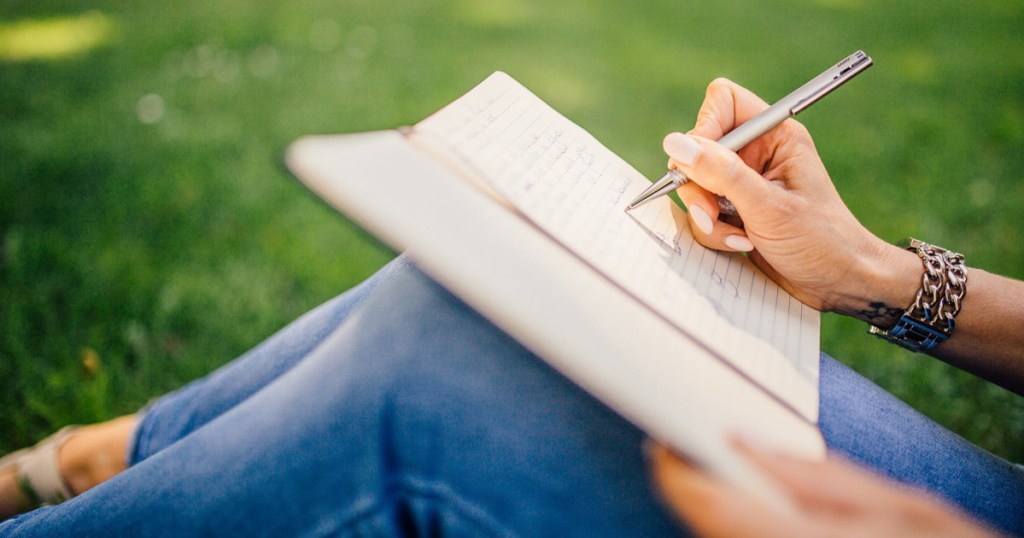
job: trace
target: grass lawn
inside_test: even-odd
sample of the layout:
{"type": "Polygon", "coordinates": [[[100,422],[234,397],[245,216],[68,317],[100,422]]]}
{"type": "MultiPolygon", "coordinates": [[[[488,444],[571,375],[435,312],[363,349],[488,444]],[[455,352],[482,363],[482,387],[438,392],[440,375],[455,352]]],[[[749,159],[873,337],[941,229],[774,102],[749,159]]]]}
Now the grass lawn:
{"type": "MultiPolygon", "coordinates": [[[[507,71],[651,177],[663,171],[662,135],[691,127],[706,84],[716,76],[730,76],[771,101],[858,48],[871,54],[877,65],[800,117],[811,131],[842,195],[866,226],[890,241],[911,235],[963,252],[972,265],[1024,278],[1024,57],[1019,29],[1024,27],[1024,4],[1018,1],[884,0],[653,1],[300,0],[288,2],[242,2],[229,0],[113,1],[6,0],[0,7],[0,410],[0,453],[25,444],[65,423],[96,421],[135,410],[148,400],[225,363],[301,313],[361,280],[393,255],[306,192],[281,166],[282,149],[299,135],[388,128],[417,121],[498,69],[507,71]]],[[[825,315],[822,347],[934,418],[999,455],[1024,460],[1024,404],[1019,397],[929,359],[904,352],[866,335],[865,324],[825,315]]]]}

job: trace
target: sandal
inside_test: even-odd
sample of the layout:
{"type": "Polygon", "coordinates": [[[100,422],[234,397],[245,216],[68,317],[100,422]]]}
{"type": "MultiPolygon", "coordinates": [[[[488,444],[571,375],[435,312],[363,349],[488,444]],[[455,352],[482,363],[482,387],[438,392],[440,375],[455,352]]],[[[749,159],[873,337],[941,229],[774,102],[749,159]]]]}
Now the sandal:
{"type": "Polygon", "coordinates": [[[15,479],[22,493],[30,500],[31,506],[26,508],[33,508],[43,505],[57,504],[73,497],[73,493],[61,474],[58,459],[58,452],[78,426],[68,426],[58,431],[34,446],[14,452],[0,459],[0,470],[14,468],[15,479]]]}

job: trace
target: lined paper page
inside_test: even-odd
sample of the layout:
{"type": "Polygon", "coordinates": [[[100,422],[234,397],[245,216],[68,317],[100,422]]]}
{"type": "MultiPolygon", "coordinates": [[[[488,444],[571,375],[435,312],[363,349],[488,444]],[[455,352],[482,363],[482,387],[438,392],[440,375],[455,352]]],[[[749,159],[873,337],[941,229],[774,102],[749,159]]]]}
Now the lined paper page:
{"type": "Polygon", "coordinates": [[[416,136],[457,161],[538,227],[695,340],[812,421],[817,419],[818,346],[819,314],[788,295],[766,277],[745,256],[710,250],[698,244],[690,234],[684,213],[666,196],[626,215],[624,205],[649,185],[649,181],[586,132],[540,100],[508,75],[496,72],[478,87],[415,127],[416,136]]]}

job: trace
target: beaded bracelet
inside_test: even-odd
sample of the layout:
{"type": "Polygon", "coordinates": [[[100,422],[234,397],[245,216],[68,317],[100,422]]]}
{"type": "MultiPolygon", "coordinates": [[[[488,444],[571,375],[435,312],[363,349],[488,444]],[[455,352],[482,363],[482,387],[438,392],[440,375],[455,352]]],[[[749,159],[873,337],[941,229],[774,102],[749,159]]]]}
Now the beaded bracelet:
{"type": "Polygon", "coordinates": [[[963,255],[911,238],[906,248],[916,253],[922,260],[924,267],[921,286],[914,301],[902,315],[893,328],[887,330],[872,325],[869,332],[912,351],[930,351],[950,336],[955,327],[954,318],[959,312],[966,293],[967,271],[963,255]]]}

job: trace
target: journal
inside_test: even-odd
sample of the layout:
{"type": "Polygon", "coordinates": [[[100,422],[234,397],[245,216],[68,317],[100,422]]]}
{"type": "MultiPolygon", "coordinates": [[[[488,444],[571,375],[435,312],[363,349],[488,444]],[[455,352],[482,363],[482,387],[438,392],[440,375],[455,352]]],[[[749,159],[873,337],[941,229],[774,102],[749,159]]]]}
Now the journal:
{"type": "Polygon", "coordinates": [[[623,207],[650,182],[578,125],[568,120],[508,75],[498,71],[464,95],[412,127],[364,133],[307,136],[291,144],[285,160],[293,173],[320,197],[396,250],[407,252],[431,276],[570,379],[660,441],[670,445],[723,476],[768,497],[773,487],[731,450],[730,435],[748,435],[801,457],[822,457],[825,447],[816,426],[818,403],[819,313],[788,295],[742,255],[705,249],[691,237],[684,211],[666,196],[627,214],[623,207]]]}

